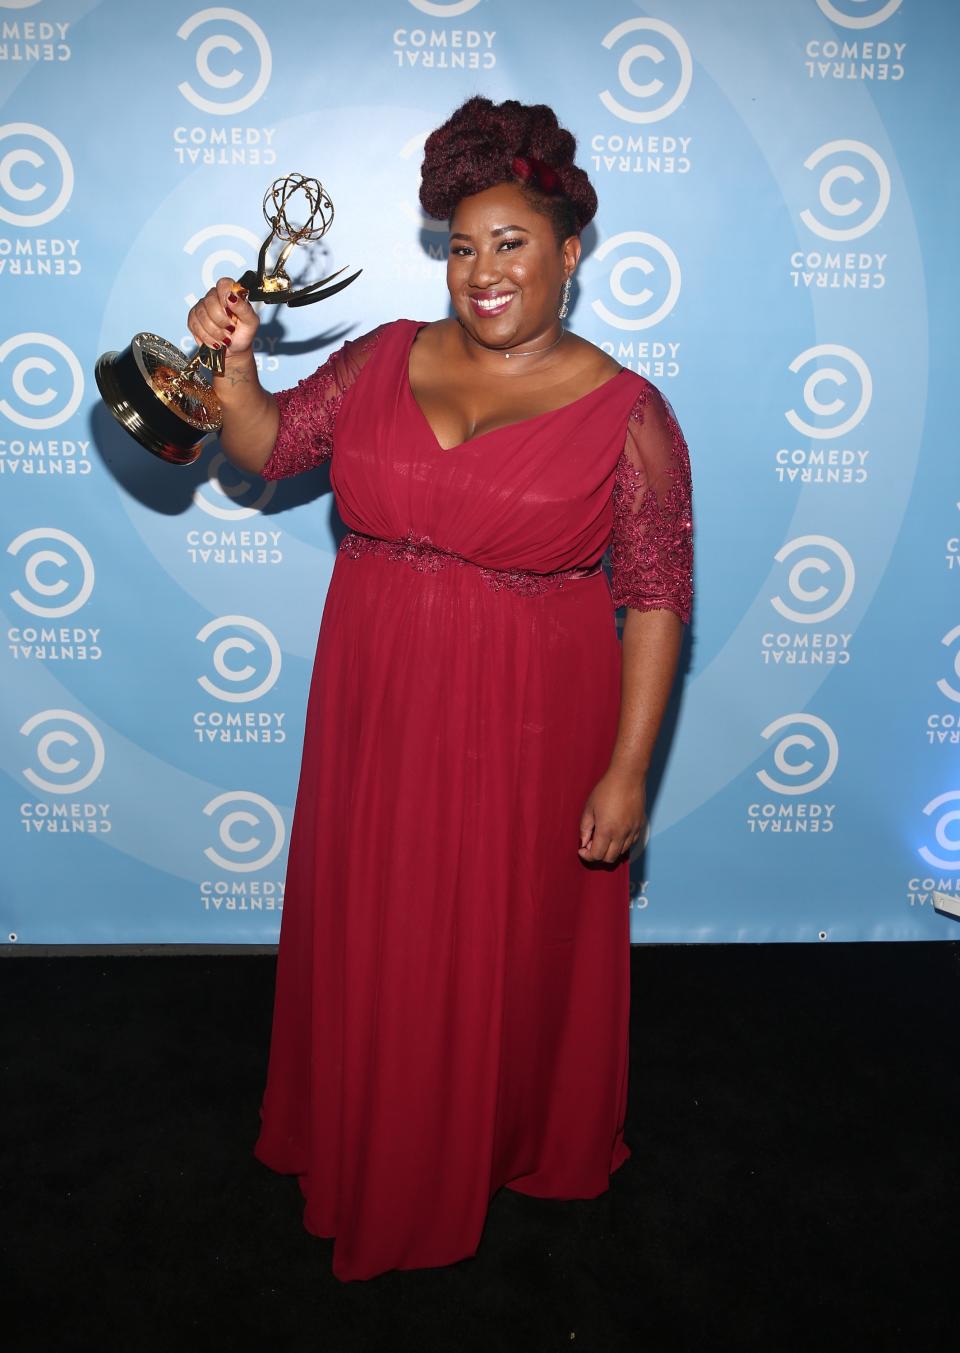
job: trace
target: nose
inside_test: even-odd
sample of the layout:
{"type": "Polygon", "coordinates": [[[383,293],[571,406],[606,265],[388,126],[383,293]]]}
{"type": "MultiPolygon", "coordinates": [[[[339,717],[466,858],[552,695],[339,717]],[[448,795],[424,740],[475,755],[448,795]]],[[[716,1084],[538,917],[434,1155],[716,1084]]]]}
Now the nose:
{"type": "Polygon", "coordinates": [[[468,278],[469,285],[478,290],[486,289],[494,285],[501,278],[501,271],[498,264],[496,254],[490,251],[478,250],[474,255],[468,278]]]}

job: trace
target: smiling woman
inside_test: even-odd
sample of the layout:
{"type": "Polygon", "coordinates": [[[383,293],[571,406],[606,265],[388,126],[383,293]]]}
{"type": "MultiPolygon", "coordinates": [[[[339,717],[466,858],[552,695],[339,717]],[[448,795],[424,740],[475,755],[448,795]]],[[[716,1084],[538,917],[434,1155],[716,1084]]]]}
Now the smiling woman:
{"type": "Polygon", "coordinates": [[[455,1262],[477,1252],[490,1198],[501,1187],[545,1198],[593,1198],[631,1154],[624,1139],[629,989],[628,854],[645,832],[644,778],[669,692],[692,595],[692,521],[688,453],[672,410],[655,387],[564,327],[569,291],[597,197],[574,160],[575,142],[549,108],[471,99],[426,141],[421,199],[429,212],[450,221],[450,319],[396,319],[343,346],[298,387],[270,395],[258,385],[251,349],[257,318],[231,279],[222,279],[190,313],[197,340],[225,344],[223,449],[238,464],[274,480],[327,462],[345,535],[326,596],[310,698],[281,929],[270,1059],[255,1155],[268,1167],[298,1176],[308,1231],[334,1238],[333,1273],[343,1280],[455,1262]],[[628,607],[621,646],[613,619],[616,605],[628,607]],[[612,590],[600,562],[611,549],[612,590]]]}

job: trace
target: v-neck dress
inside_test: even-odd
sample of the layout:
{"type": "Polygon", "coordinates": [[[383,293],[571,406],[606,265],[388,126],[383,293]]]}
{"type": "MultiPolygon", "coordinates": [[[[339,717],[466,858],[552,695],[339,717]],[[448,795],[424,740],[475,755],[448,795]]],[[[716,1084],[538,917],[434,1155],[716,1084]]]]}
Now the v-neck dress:
{"type": "Polygon", "coordinates": [[[296,387],[277,394],[281,425],[265,478],[300,473],[328,459],[336,504],[345,526],[323,610],[310,695],[280,934],[272,1034],[255,1156],[271,1169],[298,1176],[308,1232],[334,1239],[332,1272],[343,1281],[455,1262],[477,1252],[490,1198],[501,1186],[543,1198],[594,1198],[631,1154],[623,1136],[627,1091],[629,972],[628,861],[588,865],[577,853],[583,805],[609,764],[618,725],[621,664],[614,605],[690,614],[692,554],[689,460],[673,411],[654,386],[626,369],[575,402],[443,449],[413,395],[407,365],[419,322],[399,319],[342,348],[296,387]],[[600,562],[611,546],[612,585],[600,562]]]}

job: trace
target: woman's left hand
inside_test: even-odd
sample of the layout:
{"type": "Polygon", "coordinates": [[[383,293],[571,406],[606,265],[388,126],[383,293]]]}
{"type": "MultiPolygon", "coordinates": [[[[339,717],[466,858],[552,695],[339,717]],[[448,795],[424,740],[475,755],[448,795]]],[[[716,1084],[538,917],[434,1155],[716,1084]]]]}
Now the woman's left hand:
{"type": "Polygon", "coordinates": [[[583,860],[614,864],[640,837],[646,828],[645,785],[644,776],[610,767],[588,797],[581,816],[579,856],[583,860]]]}

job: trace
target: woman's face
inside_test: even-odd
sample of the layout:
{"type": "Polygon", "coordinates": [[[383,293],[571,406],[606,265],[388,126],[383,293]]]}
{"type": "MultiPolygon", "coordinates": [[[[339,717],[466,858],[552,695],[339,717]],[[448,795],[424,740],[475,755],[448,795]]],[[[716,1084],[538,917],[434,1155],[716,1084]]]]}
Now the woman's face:
{"type": "Polygon", "coordinates": [[[574,235],[559,246],[550,220],[532,207],[519,186],[504,183],[462,199],[452,217],[446,281],[457,317],[476,341],[495,350],[530,344],[556,332],[560,295],[565,278],[573,272],[580,255],[580,241],[574,235]]]}

